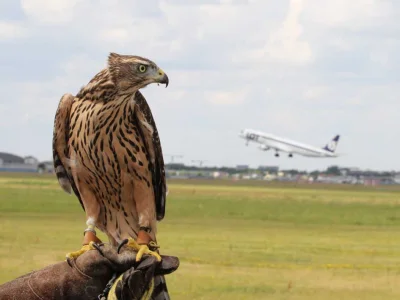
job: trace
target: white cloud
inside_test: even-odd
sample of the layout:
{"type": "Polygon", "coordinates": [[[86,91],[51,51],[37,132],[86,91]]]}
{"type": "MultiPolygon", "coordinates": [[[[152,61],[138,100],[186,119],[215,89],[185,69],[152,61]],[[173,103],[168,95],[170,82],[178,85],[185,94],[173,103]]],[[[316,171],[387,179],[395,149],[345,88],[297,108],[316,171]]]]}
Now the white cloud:
{"type": "Polygon", "coordinates": [[[288,11],[285,18],[277,30],[273,31],[269,36],[265,35],[265,40],[267,40],[262,46],[255,49],[247,49],[242,53],[238,52],[234,54],[233,59],[238,62],[251,61],[254,63],[279,63],[295,65],[303,65],[312,61],[313,57],[312,50],[309,43],[304,38],[304,31],[303,27],[300,23],[300,16],[304,8],[304,4],[302,0],[291,0],[288,11]]]}
{"type": "Polygon", "coordinates": [[[38,22],[43,23],[63,23],[71,21],[74,15],[74,11],[76,7],[83,0],[53,0],[49,1],[45,0],[21,0],[21,6],[26,15],[38,22]]]}
{"type": "Polygon", "coordinates": [[[307,88],[304,93],[304,98],[310,100],[321,100],[321,98],[325,97],[325,95],[329,92],[329,88],[326,86],[312,86],[314,87],[307,88]]]}
{"type": "Polygon", "coordinates": [[[26,30],[23,25],[20,24],[15,22],[8,22],[0,21],[0,41],[2,40],[6,40],[15,39],[23,37],[26,33],[26,30]]]}
{"type": "Polygon", "coordinates": [[[371,61],[375,63],[379,64],[383,66],[387,66],[389,62],[389,56],[387,52],[386,51],[382,51],[376,50],[375,51],[371,51],[370,56],[371,61]]]}
{"type": "Polygon", "coordinates": [[[81,74],[86,71],[84,70],[87,69],[99,69],[103,67],[106,67],[106,62],[107,58],[104,58],[104,60],[103,64],[102,64],[95,60],[90,57],[89,55],[85,54],[77,54],[79,55],[74,55],[70,57],[65,61],[60,62],[60,66],[61,70],[63,70],[67,76],[70,75],[71,77],[76,74],[81,74]]]}
{"type": "Polygon", "coordinates": [[[307,11],[306,13],[309,20],[322,24],[329,27],[339,27],[353,29],[357,29],[365,27],[372,27],[379,23],[385,22],[385,20],[394,14],[393,6],[392,8],[393,2],[389,1],[369,0],[355,0],[351,1],[343,0],[328,1],[312,0],[307,0],[307,11]]]}
{"type": "Polygon", "coordinates": [[[124,28],[114,28],[110,29],[106,29],[99,34],[99,39],[106,42],[122,42],[127,39],[129,39],[129,35],[130,35],[128,30],[124,28]]]}
{"type": "Polygon", "coordinates": [[[343,51],[347,51],[352,50],[353,47],[352,46],[350,42],[345,40],[344,38],[339,36],[340,37],[335,37],[330,39],[329,42],[329,44],[339,50],[343,51]]]}
{"type": "Polygon", "coordinates": [[[248,93],[246,89],[240,89],[242,90],[228,91],[227,91],[205,92],[205,99],[212,104],[217,105],[237,105],[242,103],[246,101],[246,97],[248,96],[248,93]]]}
{"type": "Polygon", "coordinates": [[[286,62],[300,65],[308,63],[312,60],[312,53],[309,43],[301,39],[303,28],[299,22],[299,18],[303,8],[303,0],[291,0],[288,13],[280,29],[271,35],[270,41],[264,49],[272,60],[277,60],[280,62],[286,62]]]}

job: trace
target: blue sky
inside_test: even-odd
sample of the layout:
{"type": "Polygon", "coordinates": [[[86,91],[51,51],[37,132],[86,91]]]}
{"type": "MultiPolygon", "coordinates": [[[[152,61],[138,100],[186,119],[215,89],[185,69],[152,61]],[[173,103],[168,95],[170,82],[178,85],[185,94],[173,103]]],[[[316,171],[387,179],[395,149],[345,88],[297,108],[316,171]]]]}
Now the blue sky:
{"type": "Polygon", "coordinates": [[[54,114],[61,96],[65,93],[75,93],[106,65],[108,52],[145,56],[155,62],[169,75],[171,85],[166,89],[153,85],[142,90],[152,109],[159,131],[166,161],[170,160],[169,154],[183,154],[182,162],[189,163],[193,160],[204,159],[207,165],[278,165],[282,168],[321,169],[333,164],[382,170],[400,170],[398,154],[400,143],[400,55],[400,3],[396,1],[355,0],[351,1],[300,0],[278,1],[252,0],[193,0],[136,1],[30,0],[1,0],[0,5],[0,87],[2,94],[0,102],[0,150],[23,155],[33,155],[43,160],[51,159],[51,144],[54,114]],[[277,159],[272,152],[261,152],[254,146],[246,147],[237,132],[246,127],[260,130],[322,147],[336,134],[342,134],[337,151],[346,155],[335,159],[289,158],[284,155],[277,159]]]}

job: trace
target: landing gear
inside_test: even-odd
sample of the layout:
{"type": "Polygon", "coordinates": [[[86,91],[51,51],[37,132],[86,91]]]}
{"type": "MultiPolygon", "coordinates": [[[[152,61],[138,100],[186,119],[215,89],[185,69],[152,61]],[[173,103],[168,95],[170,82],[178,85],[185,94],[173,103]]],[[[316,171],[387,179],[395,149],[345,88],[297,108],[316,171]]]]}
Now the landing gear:
{"type": "Polygon", "coordinates": [[[293,156],[294,155],[290,153],[288,156],[288,157],[292,158],[293,156]]]}
{"type": "Polygon", "coordinates": [[[279,157],[279,153],[277,153],[276,152],[275,157],[279,157]]]}

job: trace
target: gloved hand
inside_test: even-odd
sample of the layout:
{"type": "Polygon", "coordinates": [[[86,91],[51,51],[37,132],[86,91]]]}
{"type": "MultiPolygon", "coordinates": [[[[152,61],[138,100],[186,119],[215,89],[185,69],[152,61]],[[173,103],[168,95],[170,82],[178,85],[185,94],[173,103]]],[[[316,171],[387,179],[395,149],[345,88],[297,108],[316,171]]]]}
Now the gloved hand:
{"type": "Polygon", "coordinates": [[[177,257],[161,255],[163,261],[159,262],[152,256],[144,256],[140,262],[135,262],[136,254],[130,247],[122,247],[120,253],[114,248],[107,244],[95,245],[95,249],[84,253],[75,260],[70,259],[27,274],[17,278],[0,286],[0,300],[36,300],[40,299],[53,300],[59,300],[70,299],[83,300],[107,299],[124,300],[145,299],[154,287],[154,276],[170,274],[179,268],[179,261],[177,257]],[[115,281],[109,281],[114,277],[115,281]]]}

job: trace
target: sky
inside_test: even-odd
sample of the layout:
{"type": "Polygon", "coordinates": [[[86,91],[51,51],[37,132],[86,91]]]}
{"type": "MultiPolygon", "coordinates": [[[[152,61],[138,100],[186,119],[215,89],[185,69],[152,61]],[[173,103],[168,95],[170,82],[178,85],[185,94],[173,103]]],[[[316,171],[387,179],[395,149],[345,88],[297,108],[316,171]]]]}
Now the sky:
{"type": "Polygon", "coordinates": [[[170,163],[172,155],[184,155],[174,161],[194,164],[193,160],[205,160],[204,165],[213,166],[247,164],[253,167],[260,165],[276,165],[283,169],[298,168],[305,170],[323,169],[331,165],[380,170],[400,170],[400,98],[400,1],[375,0],[285,0],[277,1],[255,0],[134,0],[51,0],[0,0],[0,19],[0,150],[24,156],[33,155],[42,160],[51,160],[53,121],[60,98],[65,92],[74,94],[105,66],[109,52],[144,56],[153,61],[169,75],[169,87],[151,85],[142,90],[152,110],[160,135],[165,161],[170,163]],[[238,134],[242,128],[252,128],[322,148],[336,134],[342,135],[336,150],[344,156],[326,159],[295,156],[289,159],[285,153],[277,159],[272,151],[262,152],[252,143],[247,147],[238,134]]]}

